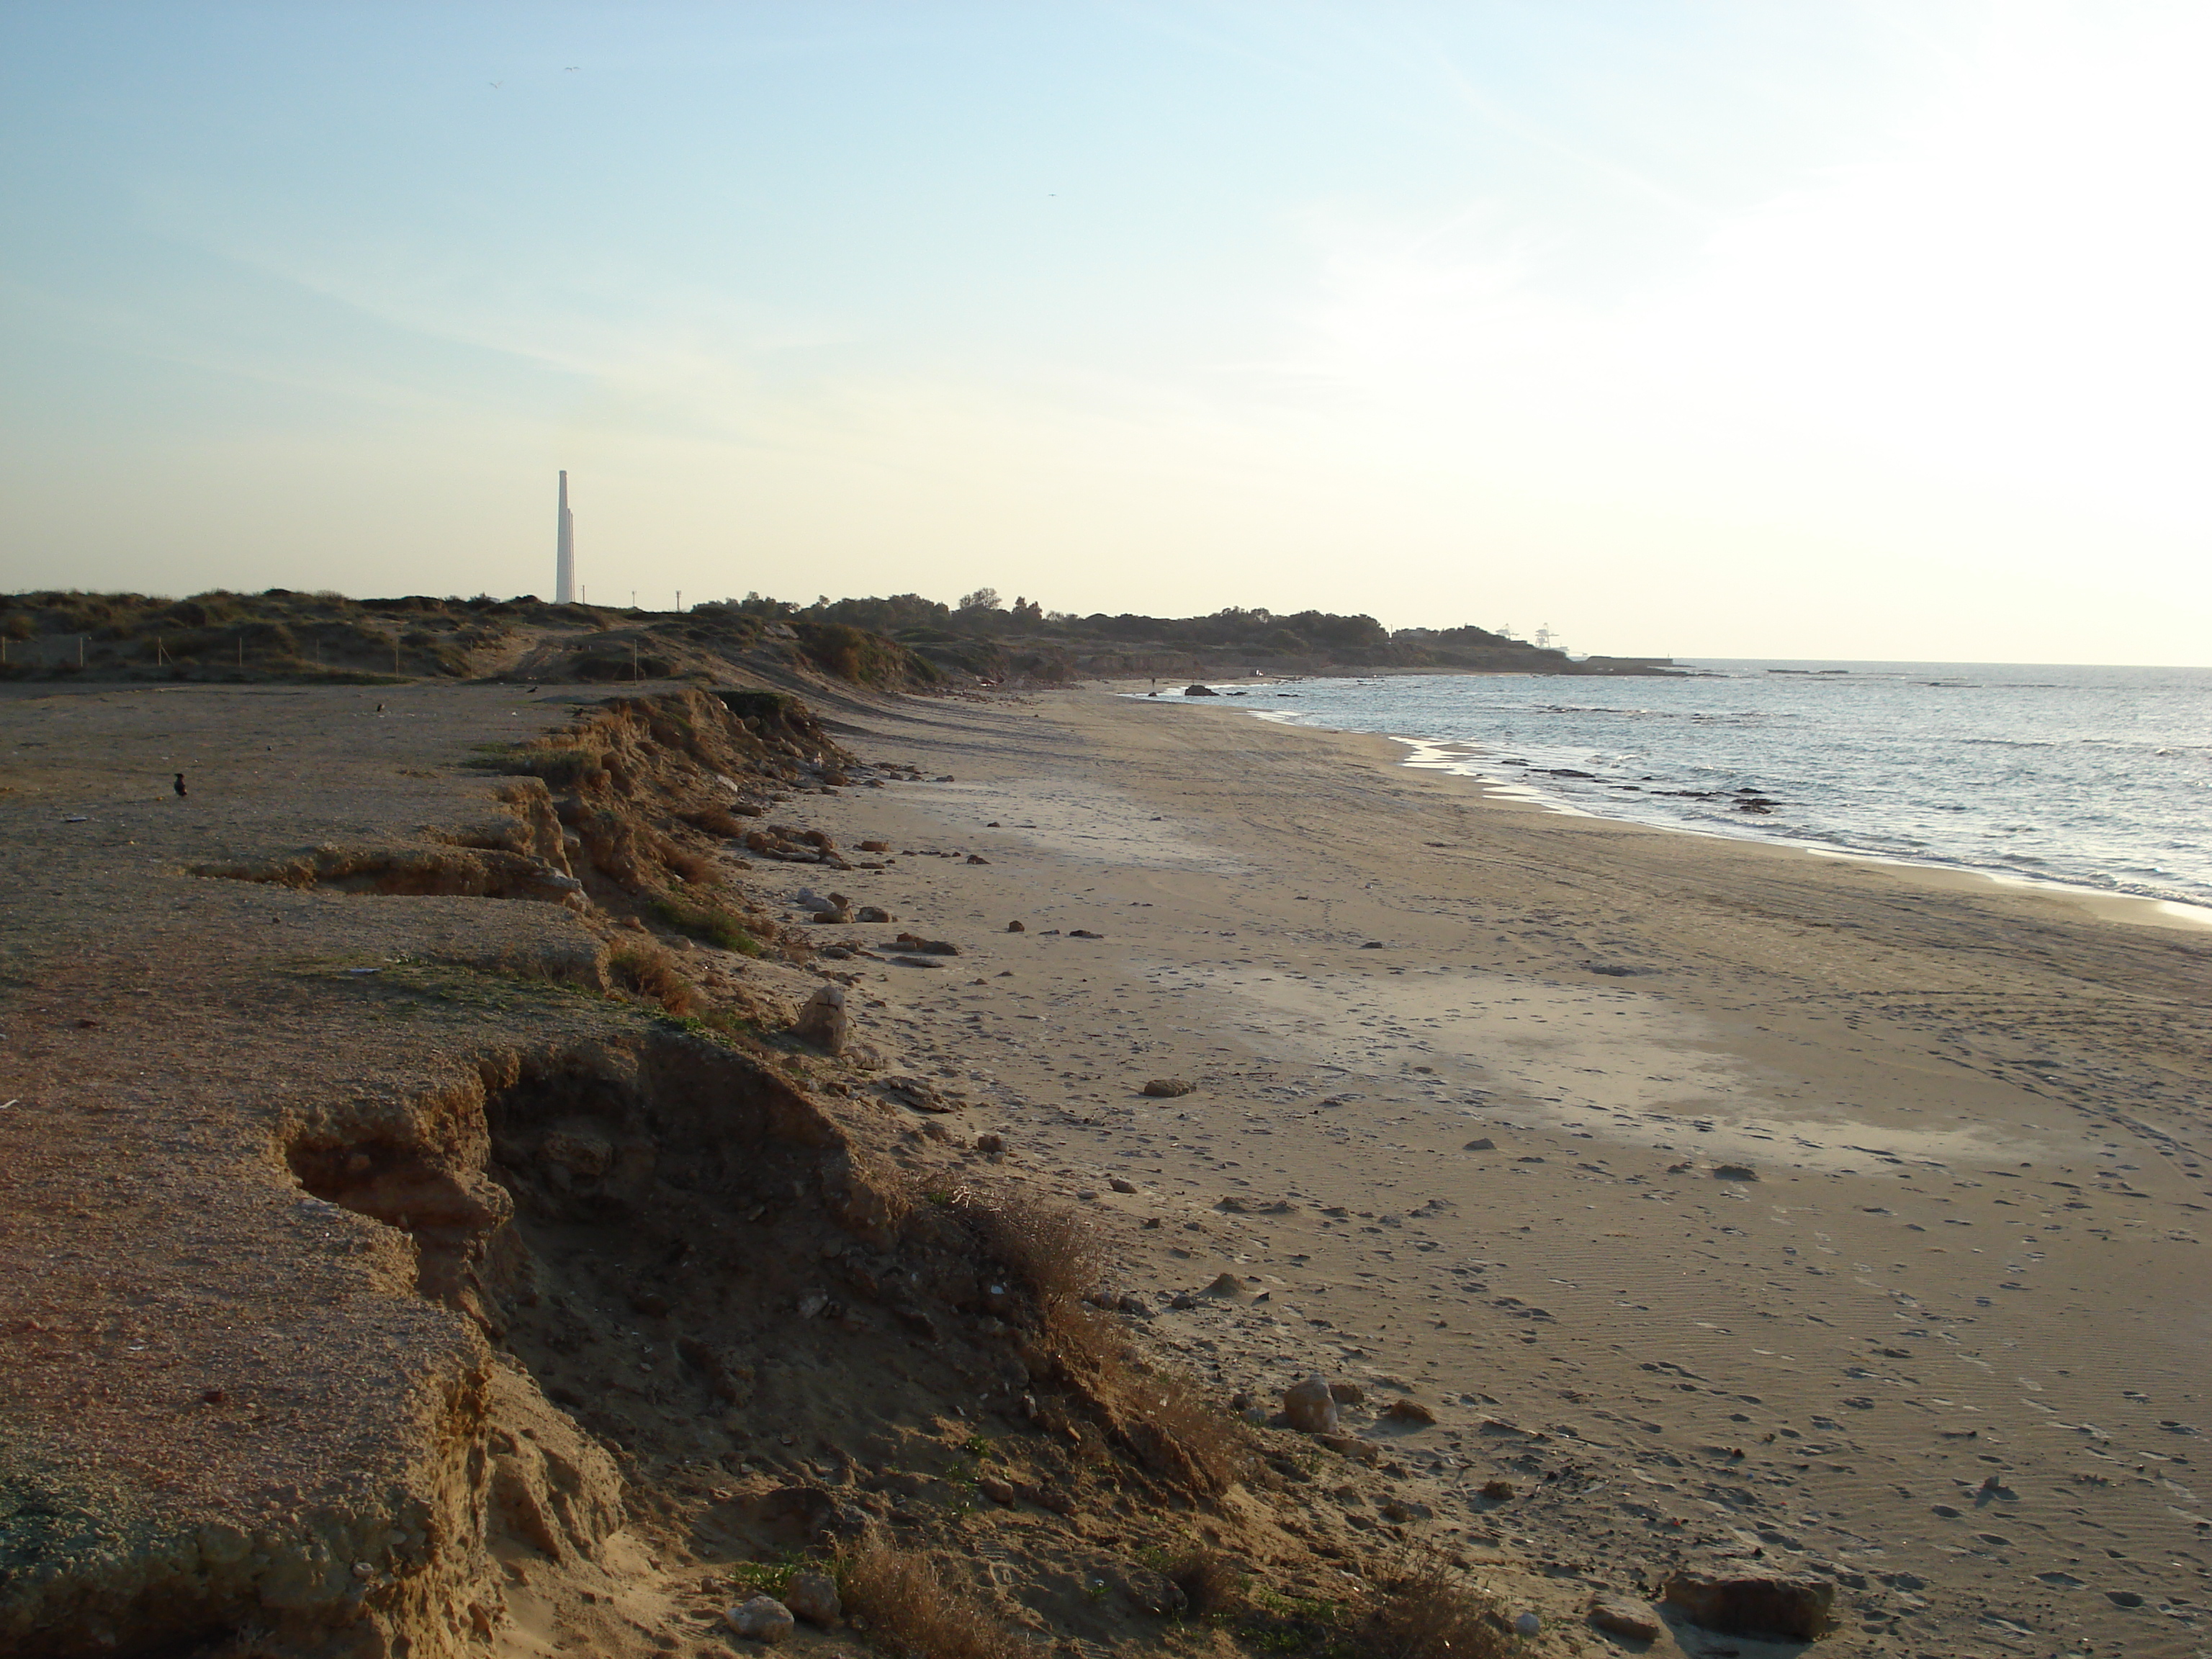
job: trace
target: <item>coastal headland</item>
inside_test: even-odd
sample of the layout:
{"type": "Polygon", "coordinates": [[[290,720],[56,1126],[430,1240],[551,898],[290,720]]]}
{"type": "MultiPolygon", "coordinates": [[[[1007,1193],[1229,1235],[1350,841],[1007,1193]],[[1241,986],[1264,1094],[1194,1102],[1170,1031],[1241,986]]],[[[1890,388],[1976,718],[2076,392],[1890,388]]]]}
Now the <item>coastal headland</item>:
{"type": "Polygon", "coordinates": [[[2203,1234],[2212,1198],[2212,932],[1894,866],[1546,813],[1397,761],[1397,745],[1093,686],[983,697],[465,684],[9,686],[0,698],[0,1328],[8,1334],[0,1509],[0,1648],[28,1654],[726,1654],[726,1608],[836,1559],[854,1623],[798,1626],[794,1651],[1424,1653],[1423,1609],[1474,1608],[1466,1652],[1785,1654],[1811,1632],[1729,1631],[1681,1576],[1769,1583],[1819,1609],[1819,1652],[2197,1655],[2212,1639],[2203,1234]],[[1335,1385],[1304,1431],[1279,1413],[1310,1375],[1335,1385]]]}

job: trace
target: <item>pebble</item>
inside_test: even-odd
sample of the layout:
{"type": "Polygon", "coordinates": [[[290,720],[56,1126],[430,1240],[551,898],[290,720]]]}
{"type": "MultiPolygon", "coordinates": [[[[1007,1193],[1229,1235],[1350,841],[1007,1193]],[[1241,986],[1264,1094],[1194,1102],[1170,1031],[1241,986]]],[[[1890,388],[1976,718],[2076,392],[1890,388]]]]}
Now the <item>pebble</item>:
{"type": "Polygon", "coordinates": [[[1534,1610],[1521,1613],[1515,1620],[1514,1627],[1517,1634],[1524,1638],[1532,1638],[1539,1634],[1541,1629],[1541,1619],[1534,1610]]]}

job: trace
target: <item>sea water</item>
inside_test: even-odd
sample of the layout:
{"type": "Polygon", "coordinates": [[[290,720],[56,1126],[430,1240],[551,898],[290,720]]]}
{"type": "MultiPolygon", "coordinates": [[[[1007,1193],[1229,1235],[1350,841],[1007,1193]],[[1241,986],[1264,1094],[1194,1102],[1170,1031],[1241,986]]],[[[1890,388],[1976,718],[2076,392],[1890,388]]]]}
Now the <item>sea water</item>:
{"type": "Polygon", "coordinates": [[[1773,840],[2212,908],[2212,669],[1715,660],[1680,664],[1691,673],[1677,678],[1431,675],[1302,680],[1285,684],[1216,685],[1272,719],[1407,739],[1410,761],[1512,787],[1559,808],[1717,835],[1773,840]]]}

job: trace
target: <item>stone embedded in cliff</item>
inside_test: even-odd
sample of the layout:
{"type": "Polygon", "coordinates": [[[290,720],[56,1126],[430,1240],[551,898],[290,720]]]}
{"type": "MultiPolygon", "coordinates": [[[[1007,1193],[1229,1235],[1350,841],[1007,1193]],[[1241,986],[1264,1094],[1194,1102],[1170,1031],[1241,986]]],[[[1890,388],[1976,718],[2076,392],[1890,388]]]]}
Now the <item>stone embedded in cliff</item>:
{"type": "Polygon", "coordinates": [[[834,1580],[828,1575],[818,1571],[802,1571],[793,1574],[781,1599],[793,1615],[811,1624],[826,1627],[835,1625],[842,1615],[842,1601],[834,1580]]]}
{"type": "Polygon", "coordinates": [[[1327,1381],[1315,1374],[1283,1391],[1283,1411],[1293,1430],[1311,1434],[1332,1433],[1338,1426],[1339,1411],[1327,1381]]]}
{"type": "Polygon", "coordinates": [[[765,1595],[757,1595],[727,1610],[724,1619],[738,1637],[771,1645],[780,1644],[790,1636],[797,1623],[790,1609],[776,1599],[765,1595]]]}
{"type": "Polygon", "coordinates": [[[1813,1641],[1826,1632],[1832,1620],[1836,1587],[1832,1581],[1808,1576],[1715,1577],[1684,1571],[1670,1575],[1662,1586],[1662,1599],[1697,1626],[1725,1634],[1771,1636],[1790,1640],[1813,1641]]]}
{"type": "Polygon", "coordinates": [[[833,1057],[842,1053],[850,1036],[850,1018],[847,1009],[847,994],[842,987],[830,985],[820,988],[803,1007],[793,1029],[793,1035],[833,1057]]]}

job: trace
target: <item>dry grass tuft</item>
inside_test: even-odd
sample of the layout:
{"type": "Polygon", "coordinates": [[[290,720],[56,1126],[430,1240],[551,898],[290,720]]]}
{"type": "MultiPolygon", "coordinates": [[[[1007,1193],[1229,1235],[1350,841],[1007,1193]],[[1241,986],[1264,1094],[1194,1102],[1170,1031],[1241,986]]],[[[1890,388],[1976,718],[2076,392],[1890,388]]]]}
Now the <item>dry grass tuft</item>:
{"type": "Polygon", "coordinates": [[[684,822],[704,832],[730,839],[741,839],[750,827],[727,810],[720,806],[711,806],[685,812],[679,815],[684,822]]]}
{"type": "Polygon", "coordinates": [[[1356,1650],[1376,1659],[1502,1659],[1514,1649],[1504,1615],[1488,1597],[1467,1583],[1440,1558],[1425,1552],[1409,1557],[1389,1581],[1369,1611],[1356,1650]]]}
{"type": "Polygon", "coordinates": [[[1189,1617],[1203,1618],[1235,1612],[1245,1605],[1249,1577],[1237,1562],[1222,1552],[1202,1546],[1195,1546],[1163,1564],[1162,1574],[1182,1592],[1189,1617]]]}
{"type": "Polygon", "coordinates": [[[1175,1374],[1131,1374],[1122,1382],[1121,1402],[1131,1420],[1126,1436],[1145,1463],[1187,1486],[1218,1495],[1246,1476],[1256,1458],[1245,1425],[1220,1408],[1187,1377],[1175,1374]]]}
{"type": "Polygon", "coordinates": [[[1082,1297],[1097,1287],[1106,1268],[1103,1243],[1087,1219],[1071,1208],[1047,1202],[1008,1184],[985,1193],[970,1188],[956,1198],[956,1207],[979,1235],[990,1255],[1032,1293],[1048,1330],[1060,1335],[1093,1324],[1079,1304],[1082,1297]]]}
{"type": "Polygon", "coordinates": [[[672,1014],[680,1017],[695,1013],[704,1004],[699,990],[679,969],[672,954],[649,939],[639,939],[611,952],[608,964],[617,988],[656,1002],[672,1014]]]}
{"type": "Polygon", "coordinates": [[[848,1612],[865,1618],[877,1643],[914,1659],[1021,1659],[1030,1650],[999,1623],[981,1601],[964,1587],[947,1581],[926,1558],[878,1544],[863,1546],[836,1563],[841,1595],[848,1612]]]}

